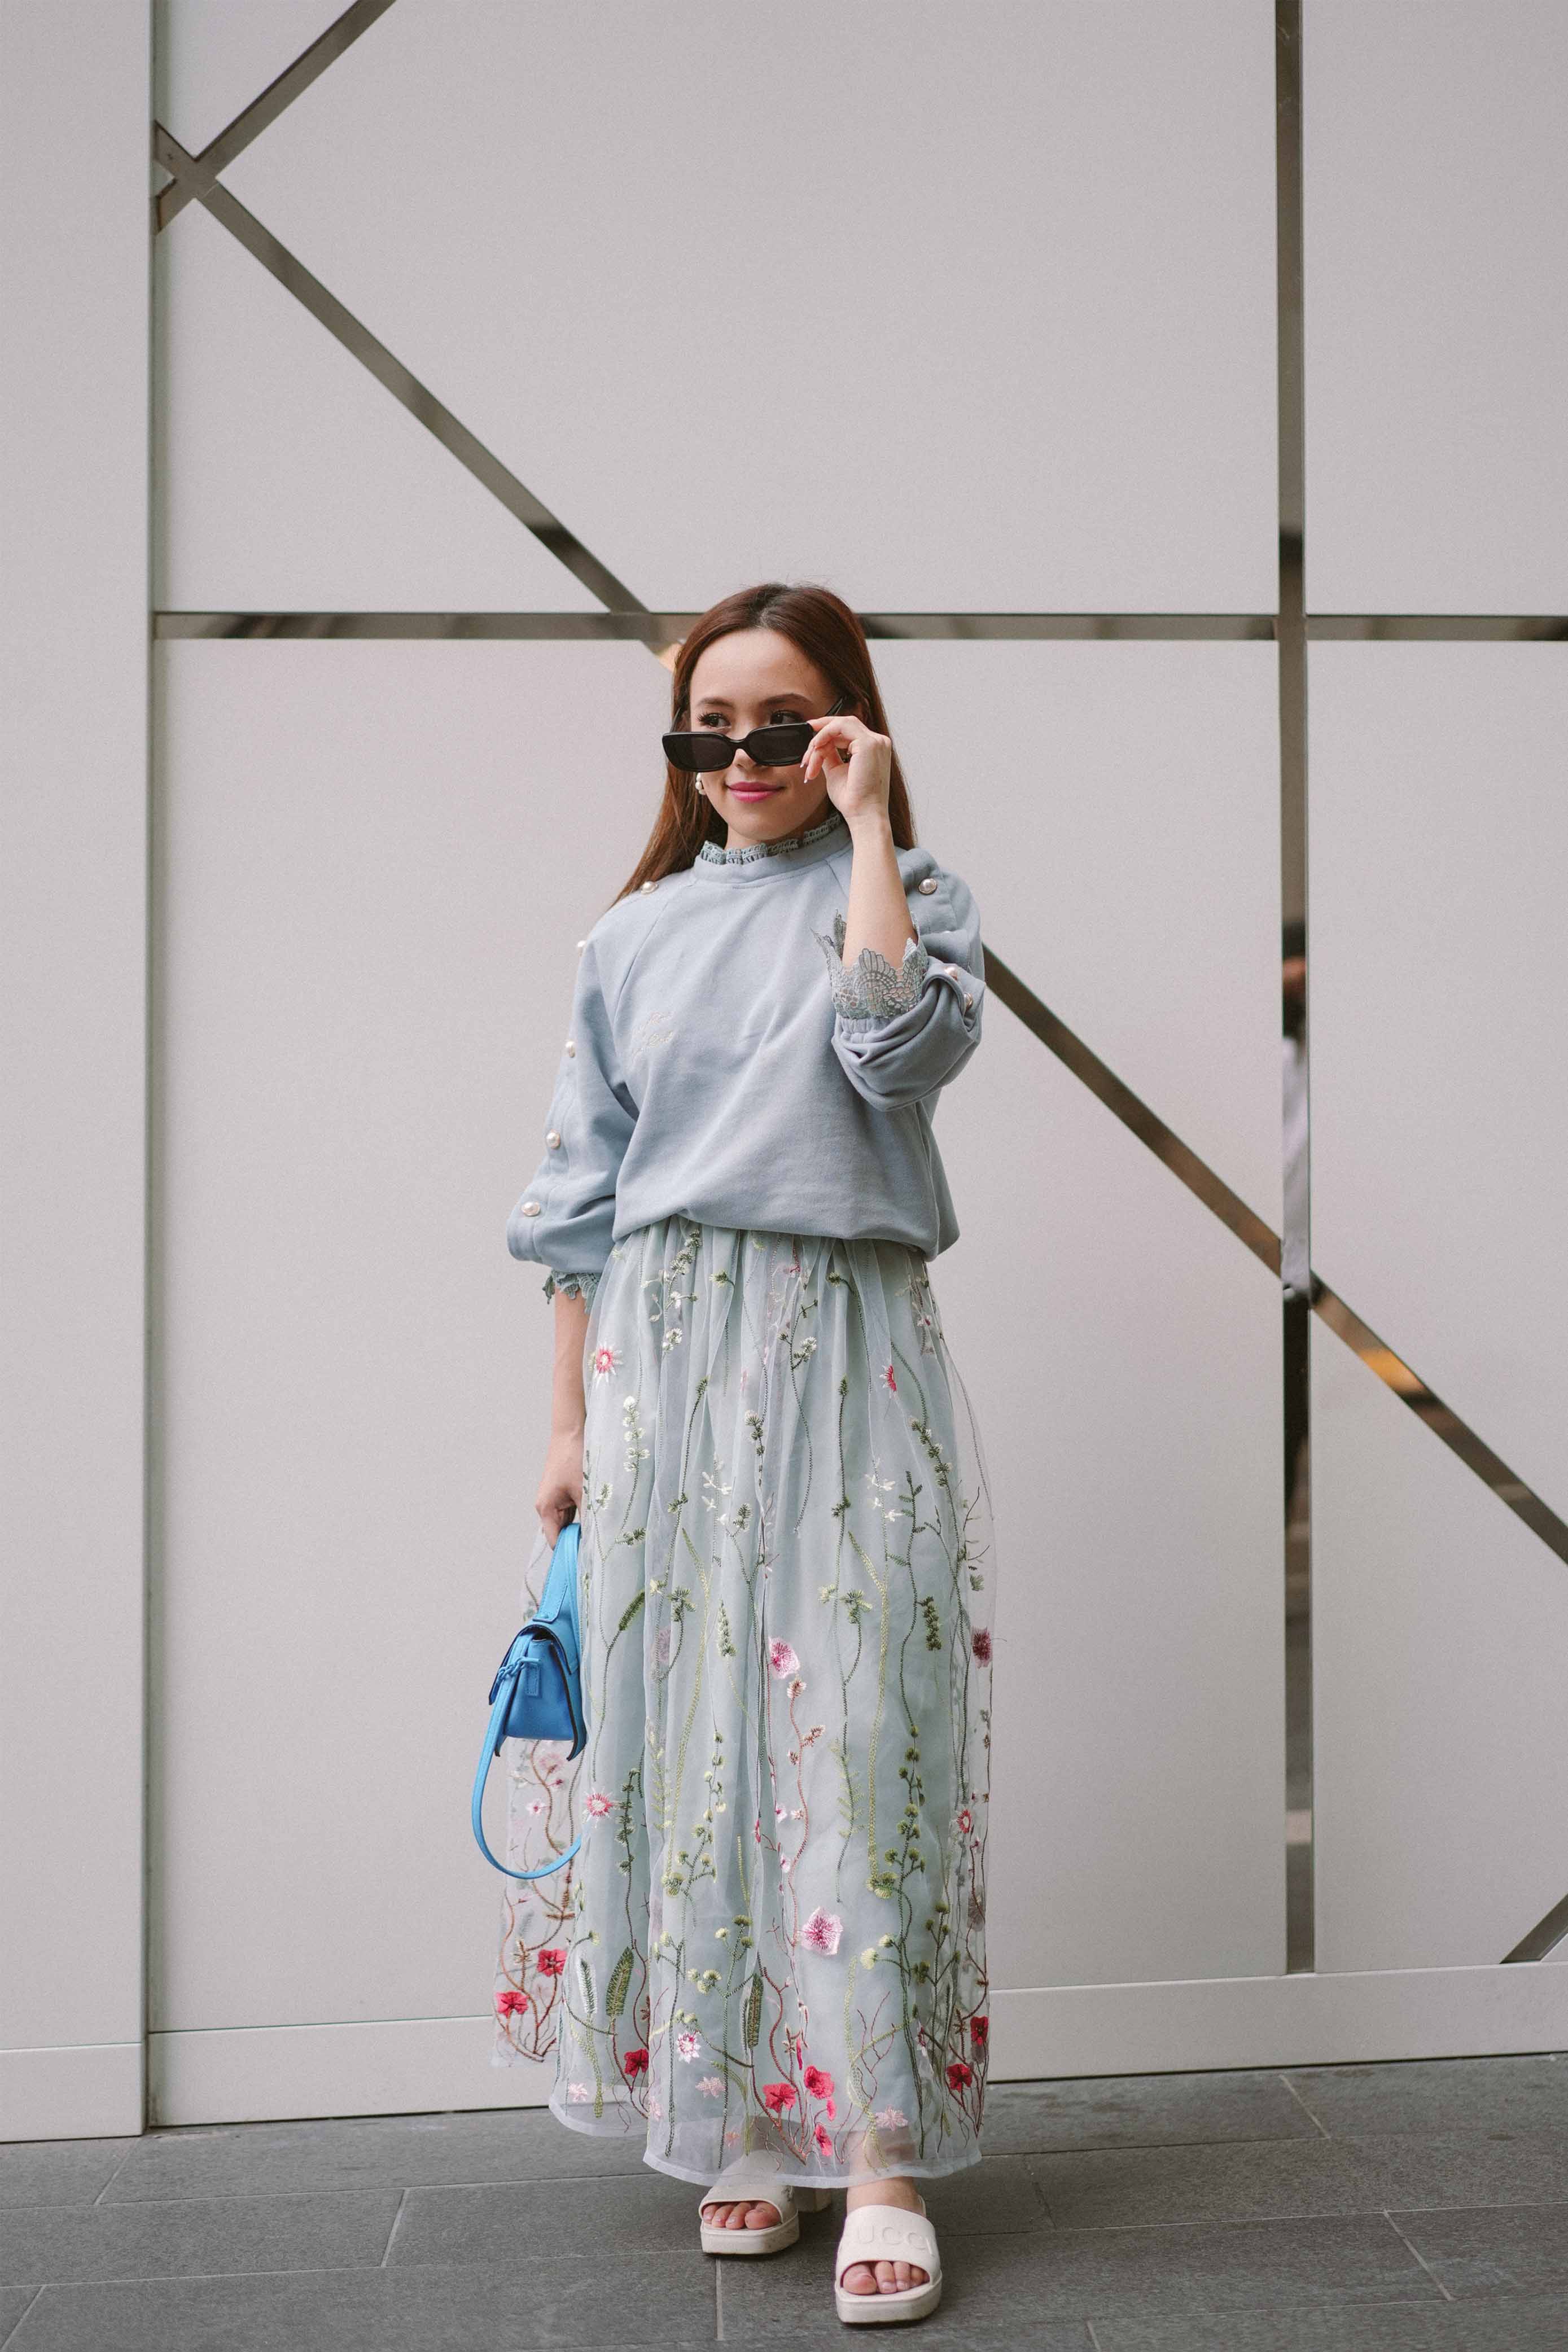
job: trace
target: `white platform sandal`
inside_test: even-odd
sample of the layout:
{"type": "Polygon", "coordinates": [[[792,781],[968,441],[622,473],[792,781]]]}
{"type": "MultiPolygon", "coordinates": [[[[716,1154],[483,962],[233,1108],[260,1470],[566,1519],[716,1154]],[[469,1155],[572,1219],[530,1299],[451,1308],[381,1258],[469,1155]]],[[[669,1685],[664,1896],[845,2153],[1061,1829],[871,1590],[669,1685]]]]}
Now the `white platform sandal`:
{"type": "Polygon", "coordinates": [[[763,2153],[740,2157],[725,2168],[700,2201],[700,2242],[703,2252],[718,2254],[762,2255],[780,2251],[798,2242],[800,2210],[823,2210],[834,2195],[830,2188],[816,2187],[782,2176],[773,2159],[763,2153]],[[708,2221],[701,2210],[715,2202],[771,2202],[781,2216],[775,2223],[763,2228],[731,2228],[708,2221]]]}
{"type": "Polygon", "coordinates": [[[896,2205],[866,2202],[847,2210],[836,2257],[834,2277],[836,2308],[840,2321],[850,2324],[900,2321],[924,2316],[936,2308],[942,2294],[942,2274],[934,2227],[927,2216],[922,2198],[918,2213],[896,2205]],[[858,2263],[872,2264],[880,2260],[903,2262],[926,2270],[927,2278],[904,2289],[854,2293],[841,2284],[847,2270],[858,2263]]]}

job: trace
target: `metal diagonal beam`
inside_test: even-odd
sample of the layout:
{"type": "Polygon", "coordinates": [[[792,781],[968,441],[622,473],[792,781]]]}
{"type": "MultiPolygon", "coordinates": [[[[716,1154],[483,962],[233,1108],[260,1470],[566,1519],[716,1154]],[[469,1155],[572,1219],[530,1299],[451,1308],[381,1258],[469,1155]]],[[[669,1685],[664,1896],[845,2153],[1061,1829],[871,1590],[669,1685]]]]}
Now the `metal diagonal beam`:
{"type": "Polygon", "coordinates": [[[1564,1897],[1511,1949],[1503,1956],[1505,1964],[1546,1959],[1556,1945],[1568,1936],[1568,1897],[1564,1897]]]}
{"type": "Polygon", "coordinates": [[[394,5],[394,0],[355,0],[353,5],[196,155],[188,159],[187,168],[153,199],[153,232],[162,231],[189,202],[200,200],[230,163],[285,110],[287,107],[394,5]]]}
{"type": "MultiPolygon", "coordinates": [[[[357,319],[227,190],[214,183],[195,190],[196,198],[411,414],[545,546],[548,551],[611,611],[643,613],[647,609],[500,459],[357,319]]],[[[194,161],[161,125],[154,125],[154,153],[164,167],[184,177],[194,161]]]]}
{"type": "Polygon", "coordinates": [[[1457,1457],[1561,1559],[1568,1564],[1568,1526],[1421,1378],[1342,1297],[1314,1275],[1312,1306],[1322,1321],[1412,1409],[1457,1457]]]}
{"type": "MultiPolygon", "coordinates": [[[[1100,1101],[1278,1276],[1281,1263],[1281,1238],[1146,1104],[987,947],[984,950],[986,985],[1100,1101]]],[[[1558,1558],[1568,1563],[1568,1525],[1498,1455],[1342,1298],[1313,1274],[1312,1305],[1325,1326],[1335,1333],[1558,1558]]]]}
{"type": "Polygon", "coordinates": [[[1110,1068],[988,946],[983,949],[986,985],[1102,1104],[1172,1171],[1194,1196],[1241,1240],[1277,1279],[1280,1271],[1281,1242],[1266,1223],[1144,1103],[1110,1068]]]}

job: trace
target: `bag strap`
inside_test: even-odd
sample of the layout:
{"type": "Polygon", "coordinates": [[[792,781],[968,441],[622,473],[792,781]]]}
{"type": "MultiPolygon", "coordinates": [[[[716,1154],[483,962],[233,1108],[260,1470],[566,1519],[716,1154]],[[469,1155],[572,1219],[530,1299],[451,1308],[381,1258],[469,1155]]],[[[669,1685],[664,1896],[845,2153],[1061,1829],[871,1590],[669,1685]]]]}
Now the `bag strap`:
{"type": "Polygon", "coordinates": [[[527,1871],[517,1871],[500,1862],[491,1852],[485,1838],[482,1821],[482,1808],[489,1770],[502,1739],[502,1729],[515,1676],[510,1676],[496,1698],[476,1773],[471,1800],[471,1822],[474,1834],[488,1861],[501,1874],[523,1880],[538,1878],[560,1869],[574,1856],[582,1843],[581,1832],[570,1848],[553,1862],[527,1871]]]}
{"type": "MultiPolygon", "coordinates": [[[[573,1668],[577,1664],[552,1620],[564,1619],[574,1649],[577,1634],[575,1585],[580,1529],[574,1518],[559,1528],[538,1610],[525,1629],[548,1642],[560,1657],[563,1681],[573,1719],[574,1737],[567,1756],[579,1754],[586,1743],[586,1728],[573,1668]]],[[[485,1856],[499,1872],[523,1881],[552,1874],[570,1862],[581,1847],[582,1832],[565,1852],[551,1863],[525,1871],[515,1871],[497,1860],[484,1837],[482,1810],[489,1769],[503,1741],[505,1722],[521,1661],[510,1674],[498,1672],[490,1718],[481,1749],[471,1797],[471,1824],[475,1837],[485,1856]]]]}

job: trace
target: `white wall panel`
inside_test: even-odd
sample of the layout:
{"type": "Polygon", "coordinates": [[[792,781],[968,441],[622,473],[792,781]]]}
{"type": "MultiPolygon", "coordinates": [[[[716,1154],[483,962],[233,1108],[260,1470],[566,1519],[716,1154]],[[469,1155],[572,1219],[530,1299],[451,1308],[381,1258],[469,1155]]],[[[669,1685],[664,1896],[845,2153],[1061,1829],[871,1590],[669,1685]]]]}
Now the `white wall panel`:
{"type": "Polygon", "coordinates": [[[671,13],[620,0],[574,12],[535,1],[401,0],[226,173],[226,184],[647,603],[695,610],[747,577],[829,576],[858,608],[1271,609],[1276,582],[1274,35],[1269,11],[1227,0],[1127,0],[1113,9],[998,0],[956,11],[938,0],[804,0],[785,12],[695,0],[671,13]]]}
{"type": "Polygon", "coordinates": [[[200,205],[186,205],[155,243],[161,468],[155,545],[154,600],[165,610],[601,610],[598,599],[200,205]]]}
{"type": "MultiPolygon", "coordinates": [[[[496,1894],[463,1818],[479,1685],[506,1638],[547,1417],[549,1319],[536,1282],[505,1255],[500,1231],[547,1088],[581,935],[630,866],[652,814],[666,676],[636,646],[168,646],[163,649],[160,1143],[164,1561],[156,1639],[157,2026],[166,2032],[463,2015],[483,2007],[496,1894]],[[234,1658],[242,1658],[250,1738],[223,1769],[234,1658]]],[[[1279,1965],[1282,1874],[1277,1294],[1264,1271],[994,1003],[987,1056],[938,1113],[966,1238],[934,1271],[996,1473],[1011,1699],[998,1748],[998,1985],[1256,1972],[1279,1965]]],[[[964,872],[969,779],[924,796],[922,833],[964,872]]]]}
{"type": "Polygon", "coordinates": [[[231,122],[344,12],[345,0],[155,0],[155,102],[158,118],[188,152],[197,152],[231,122]]]}
{"type": "MultiPolygon", "coordinates": [[[[959,1366],[975,1396],[997,1506],[997,1589],[990,1952],[995,1990],[1268,1976],[1285,1966],[1279,1287],[1253,1256],[992,995],[984,1048],[938,1109],[937,1130],[964,1234],[932,1266],[932,1281],[959,1366]]],[[[1029,951],[997,923],[988,936],[1009,960],[1029,951]]]]}
{"type": "Polygon", "coordinates": [[[142,2116],[143,1501],[146,1158],[148,257],[144,205],[151,61],[149,16],[138,0],[6,1],[0,13],[0,742],[5,834],[0,857],[0,2139],[137,2133],[142,2116]]]}
{"type": "Polygon", "coordinates": [[[176,2028],[470,2014],[487,2006],[500,1882],[472,1844],[466,1812],[489,1676],[515,1628],[548,1415],[551,1317],[539,1283],[506,1254],[506,1215],[533,1161],[576,971],[575,945],[631,867],[632,811],[668,706],[667,676],[639,646],[173,644],[160,647],[157,1092],[162,1569],[154,1630],[155,2023],[176,2028]]]}
{"type": "Polygon", "coordinates": [[[1568,730],[1568,653],[1553,645],[1315,643],[1310,654],[1312,1257],[1321,1275],[1558,1514],[1568,1514],[1568,1282],[1558,1241],[1568,1143],[1568,1058],[1563,1048],[1563,908],[1568,900],[1568,815],[1561,748],[1568,730]]]}
{"type": "Polygon", "coordinates": [[[1358,1358],[1314,1318],[1311,1335],[1317,1969],[1326,1972],[1495,1965],[1568,1894],[1568,1855],[1561,1828],[1568,1804],[1568,1745],[1562,1700],[1568,1667],[1568,1570],[1358,1358]]]}
{"type": "Polygon", "coordinates": [[[1561,298],[1568,251],[1568,8],[1546,0],[1303,0],[1307,488],[1306,588],[1309,608],[1321,612],[1560,613],[1568,609],[1568,446],[1561,425],[1568,363],[1568,306],[1561,298]]]}
{"type": "Polygon", "coordinates": [[[1281,1217],[1279,800],[1277,653],[1268,643],[887,642],[873,650],[921,830],[940,823],[977,893],[989,940],[1019,977],[1278,1232],[1281,1217]]]}

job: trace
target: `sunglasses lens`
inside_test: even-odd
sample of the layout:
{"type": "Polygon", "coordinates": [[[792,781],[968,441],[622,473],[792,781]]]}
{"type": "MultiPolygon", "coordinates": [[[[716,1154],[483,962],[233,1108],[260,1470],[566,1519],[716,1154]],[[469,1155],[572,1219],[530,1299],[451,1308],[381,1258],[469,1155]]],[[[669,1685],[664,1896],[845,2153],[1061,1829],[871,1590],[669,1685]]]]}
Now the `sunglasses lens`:
{"type": "Polygon", "coordinates": [[[795,763],[804,758],[815,731],[808,722],[788,722],[756,730],[747,740],[751,754],[756,765],[767,767],[795,763]]]}
{"type": "Polygon", "coordinates": [[[727,740],[714,733],[690,732],[675,732],[663,735],[662,740],[667,756],[674,765],[689,773],[721,769],[729,764],[731,754],[727,740]]]}

